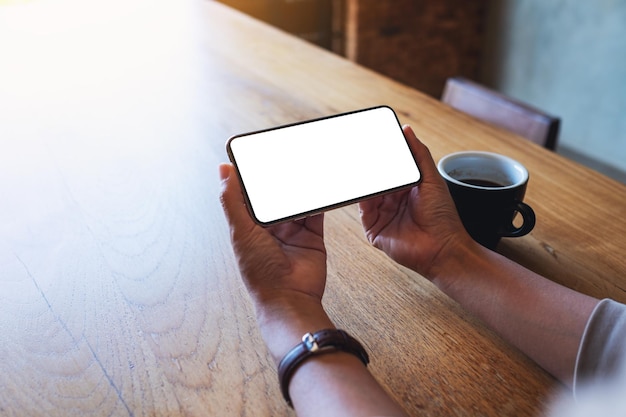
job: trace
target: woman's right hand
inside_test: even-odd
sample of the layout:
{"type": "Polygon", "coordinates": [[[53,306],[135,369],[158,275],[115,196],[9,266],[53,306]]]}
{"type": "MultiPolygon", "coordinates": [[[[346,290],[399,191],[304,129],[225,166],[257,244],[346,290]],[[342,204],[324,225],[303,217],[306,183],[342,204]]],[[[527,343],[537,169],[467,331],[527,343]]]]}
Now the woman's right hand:
{"type": "Polygon", "coordinates": [[[416,271],[431,280],[437,275],[439,264],[444,264],[449,252],[459,245],[471,246],[476,245],[463,227],[445,182],[439,174],[437,168],[428,148],[418,140],[410,126],[404,126],[403,131],[422,174],[422,180],[420,184],[410,189],[374,198],[360,203],[361,220],[368,240],[376,247],[380,249],[397,262],[416,271]]]}

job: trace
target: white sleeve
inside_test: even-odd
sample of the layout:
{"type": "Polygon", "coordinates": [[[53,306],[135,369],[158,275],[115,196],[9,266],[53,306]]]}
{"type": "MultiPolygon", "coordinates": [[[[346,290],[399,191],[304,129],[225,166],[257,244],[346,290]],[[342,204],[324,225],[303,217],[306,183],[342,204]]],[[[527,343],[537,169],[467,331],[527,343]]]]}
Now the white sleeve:
{"type": "Polygon", "coordinates": [[[549,408],[549,416],[554,417],[586,417],[591,416],[614,417],[626,417],[626,306],[611,300],[606,299],[599,302],[590,316],[580,343],[576,364],[574,380],[574,398],[570,395],[561,395],[549,408]]]}
{"type": "Polygon", "coordinates": [[[626,358],[626,305],[605,298],[597,304],[588,321],[580,343],[574,376],[574,393],[576,393],[579,387],[599,380],[610,378],[623,366],[626,358]]]}

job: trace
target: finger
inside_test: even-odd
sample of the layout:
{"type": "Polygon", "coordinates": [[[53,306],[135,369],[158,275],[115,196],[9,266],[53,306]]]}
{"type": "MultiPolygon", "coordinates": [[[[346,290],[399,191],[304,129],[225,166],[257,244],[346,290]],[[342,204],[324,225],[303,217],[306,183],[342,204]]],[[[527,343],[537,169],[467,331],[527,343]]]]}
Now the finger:
{"type": "Polygon", "coordinates": [[[311,249],[319,251],[325,254],[323,230],[324,217],[323,213],[301,219],[277,224],[271,226],[266,229],[274,238],[278,240],[281,244],[302,249],[311,249]]]}
{"type": "Polygon", "coordinates": [[[358,203],[360,219],[363,227],[367,230],[375,223],[379,215],[378,211],[378,207],[383,203],[384,196],[378,196],[362,201],[358,203]]]}
{"type": "Polygon", "coordinates": [[[222,184],[220,199],[222,206],[233,235],[240,230],[244,233],[254,227],[255,225],[248,212],[240,185],[235,173],[234,168],[231,164],[224,163],[219,165],[219,173],[222,184]]]}
{"type": "Polygon", "coordinates": [[[315,234],[322,237],[324,236],[324,212],[316,215],[307,217],[304,224],[306,228],[315,234]]]}
{"type": "Polygon", "coordinates": [[[359,202],[358,204],[360,215],[362,216],[376,209],[380,204],[382,200],[383,196],[375,196],[377,197],[370,198],[359,202]]]}

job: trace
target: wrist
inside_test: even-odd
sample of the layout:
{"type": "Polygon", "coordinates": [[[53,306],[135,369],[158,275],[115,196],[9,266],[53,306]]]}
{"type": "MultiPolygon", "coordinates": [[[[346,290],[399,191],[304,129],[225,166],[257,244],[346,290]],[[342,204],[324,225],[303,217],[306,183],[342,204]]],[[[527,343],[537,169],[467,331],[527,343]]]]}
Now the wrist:
{"type": "Polygon", "coordinates": [[[296,345],[300,343],[303,335],[310,332],[315,332],[322,329],[335,329],[334,325],[326,313],[319,299],[302,294],[287,294],[274,297],[270,300],[265,299],[262,303],[256,302],[255,307],[258,324],[263,338],[276,364],[296,345]]]}
{"type": "Polygon", "coordinates": [[[482,260],[489,257],[490,251],[480,245],[467,235],[464,236],[455,236],[448,241],[439,252],[433,261],[425,276],[435,284],[440,289],[445,293],[448,293],[458,280],[462,280],[467,273],[468,265],[474,269],[480,266],[482,260]]]}

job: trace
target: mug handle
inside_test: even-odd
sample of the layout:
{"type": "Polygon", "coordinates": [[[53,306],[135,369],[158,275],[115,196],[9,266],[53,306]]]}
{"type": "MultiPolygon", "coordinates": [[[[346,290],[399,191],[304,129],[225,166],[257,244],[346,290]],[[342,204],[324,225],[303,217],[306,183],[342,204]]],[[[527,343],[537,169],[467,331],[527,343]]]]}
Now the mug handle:
{"type": "Polygon", "coordinates": [[[520,237],[525,235],[529,233],[534,228],[536,221],[536,217],[534,212],[532,208],[528,205],[520,201],[514,203],[512,208],[514,212],[517,212],[521,214],[523,219],[523,224],[519,227],[515,227],[512,222],[512,219],[508,230],[504,230],[504,232],[500,235],[503,237],[520,237]]]}

